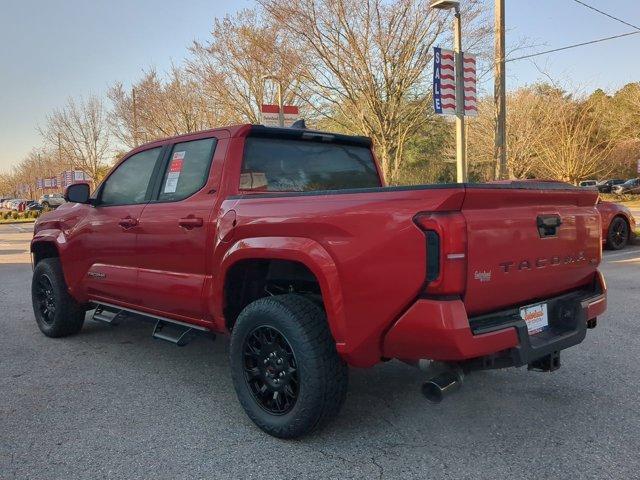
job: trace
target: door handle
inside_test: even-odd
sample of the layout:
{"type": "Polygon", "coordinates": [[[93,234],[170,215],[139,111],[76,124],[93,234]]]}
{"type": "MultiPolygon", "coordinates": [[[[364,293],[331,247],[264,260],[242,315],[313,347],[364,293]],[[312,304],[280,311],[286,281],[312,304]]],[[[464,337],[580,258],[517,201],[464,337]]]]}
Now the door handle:
{"type": "Polygon", "coordinates": [[[122,228],[127,229],[132,228],[138,225],[138,220],[129,216],[127,216],[127,217],[120,219],[118,223],[122,228]]]}
{"type": "Polygon", "coordinates": [[[188,229],[190,229],[203,226],[203,219],[199,217],[189,216],[184,218],[179,219],[178,224],[181,227],[188,229]]]}

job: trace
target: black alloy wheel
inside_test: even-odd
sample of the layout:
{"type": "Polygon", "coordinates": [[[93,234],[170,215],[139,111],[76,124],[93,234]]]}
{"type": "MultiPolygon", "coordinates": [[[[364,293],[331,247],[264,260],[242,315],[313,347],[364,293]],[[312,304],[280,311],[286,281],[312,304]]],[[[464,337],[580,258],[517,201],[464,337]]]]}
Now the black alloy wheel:
{"type": "Polygon", "coordinates": [[[274,415],[283,415],[291,411],[297,400],[299,389],[299,381],[295,356],[289,343],[283,334],[271,326],[260,326],[255,329],[246,337],[243,347],[245,380],[256,402],[267,412],[274,415]]]}
{"type": "Polygon", "coordinates": [[[35,266],[31,285],[32,303],[36,322],[41,331],[48,337],[62,337],[78,333],[81,329],[84,322],[86,308],[78,303],[71,295],[65,281],[59,258],[55,257],[39,260],[35,266]]]}
{"type": "Polygon", "coordinates": [[[43,273],[39,277],[36,284],[35,295],[38,308],[38,312],[42,321],[48,325],[52,325],[55,317],[56,307],[56,300],[51,280],[48,275],[43,273]]]}
{"type": "Polygon", "coordinates": [[[609,228],[607,242],[608,247],[614,250],[619,250],[623,248],[627,245],[629,238],[629,228],[627,222],[622,217],[615,217],[611,223],[609,228]]]}
{"type": "Polygon", "coordinates": [[[324,309],[315,299],[297,294],[285,294],[260,298],[250,303],[243,309],[232,327],[229,354],[233,382],[240,403],[251,420],[266,433],[281,438],[298,438],[324,426],[337,415],[345,399],[348,385],[348,367],[337,351],[336,342],[331,334],[324,309]]]}

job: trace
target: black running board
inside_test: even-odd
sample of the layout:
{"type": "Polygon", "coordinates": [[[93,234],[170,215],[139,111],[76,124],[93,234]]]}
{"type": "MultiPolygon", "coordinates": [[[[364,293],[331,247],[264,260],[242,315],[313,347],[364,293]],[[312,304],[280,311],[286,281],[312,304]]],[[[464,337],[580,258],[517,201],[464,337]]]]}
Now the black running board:
{"type": "Polygon", "coordinates": [[[194,328],[179,325],[161,320],[157,320],[152,334],[153,338],[169,342],[178,346],[184,346],[194,338],[197,332],[194,328]]]}
{"type": "Polygon", "coordinates": [[[118,325],[120,319],[122,319],[126,314],[122,309],[118,308],[114,308],[101,305],[98,305],[93,313],[92,320],[97,321],[108,324],[113,326],[118,325]]]}
{"type": "Polygon", "coordinates": [[[204,333],[209,334],[215,338],[215,336],[209,329],[205,327],[151,314],[144,312],[107,303],[94,301],[92,302],[96,307],[92,319],[112,325],[118,325],[118,320],[126,316],[131,317],[137,317],[143,320],[153,321],[155,325],[153,330],[152,337],[156,339],[166,341],[178,346],[183,346],[189,343],[196,335],[204,333]]]}

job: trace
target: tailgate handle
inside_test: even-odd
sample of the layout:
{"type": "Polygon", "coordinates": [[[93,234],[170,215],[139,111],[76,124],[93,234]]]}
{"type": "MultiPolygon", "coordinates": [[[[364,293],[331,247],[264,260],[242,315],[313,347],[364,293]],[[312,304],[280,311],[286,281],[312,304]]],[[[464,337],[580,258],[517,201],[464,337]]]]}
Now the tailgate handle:
{"type": "Polygon", "coordinates": [[[539,234],[541,238],[556,236],[557,234],[557,229],[562,223],[560,216],[556,214],[550,215],[541,215],[537,216],[537,225],[539,234]]]}

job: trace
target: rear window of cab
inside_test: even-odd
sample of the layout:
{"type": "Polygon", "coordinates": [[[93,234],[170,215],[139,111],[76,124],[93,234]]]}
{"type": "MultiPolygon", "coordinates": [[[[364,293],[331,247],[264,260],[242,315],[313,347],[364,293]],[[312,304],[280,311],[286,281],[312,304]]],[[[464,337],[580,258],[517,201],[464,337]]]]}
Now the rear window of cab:
{"type": "Polygon", "coordinates": [[[243,191],[288,192],[300,192],[380,187],[381,183],[371,150],[363,146],[302,140],[256,137],[248,137],[245,142],[244,155],[239,187],[243,191]]]}

